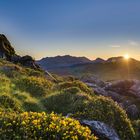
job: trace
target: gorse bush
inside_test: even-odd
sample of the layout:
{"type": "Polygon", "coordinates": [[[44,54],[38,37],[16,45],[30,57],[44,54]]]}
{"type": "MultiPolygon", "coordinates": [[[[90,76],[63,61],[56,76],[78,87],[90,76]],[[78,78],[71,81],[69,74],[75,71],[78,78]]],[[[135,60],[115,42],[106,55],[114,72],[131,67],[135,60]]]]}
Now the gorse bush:
{"type": "Polygon", "coordinates": [[[117,132],[121,139],[122,140],[133,140],[135,136],[135,133],[130,120],[129,120],[125,111],[116,103],[112,100],[112,99],[101,96],[97,96],[97,97],[92,98],[87,102],[81,105],[82,104],[79,104],[75,105],[75,111],[78,112],[74,114],[73,117],[84,119],[92,120],[96,120],[101,121],[105,123],[114,128],[117,132]]]}
{"type": "Polygon", "coordinates": [[[42,101],[47,111],[51,112],[52,110],[57,113],[62,113],[63,115],[67,115],[69,113],[75,113],[75,107],[80,104],[80,105],[87,101],[89,97],[88,95],[81,93],[71,93],[71,91],[69,92],[64,92],[66,91],[58,93],[57,93],[51,96],[49,96],[44,99],[42,100],[44,101],[42,101]]]}
{"type": "Polygon", "coordinates": [[[58,113],[63,113],[63,115],[68,115],[66,114],[71,113],[73,114],[72,117],[83,119],[92,120],[97,120],[105,123],[114,128],[122,140],[133,140],[135,135],[131,122],[128,118],[125,111],[120,107],[112,100],[108,98],[95,96],[91,97],[91,96],[85,93],[76,93],[74,94],[70,92],[71,93],[67,93],[63,92],[58,94],[50,96],[45,99],[44,100],[44,105],[49,112],[53,111],[52,110],[58,113]],[[125,128],[125,132],[124,130],[125,128]]]}
{"type": "Polygon", "coordinates": [[[19,140],[46,140],[63,140],[61,139],[67,140],[65,139],[69,140],[73,139],[74,140],[95,140],[97,139],[91,132],[88,128],[89,127],[85,127],[81,126],[79,122],[73,119],[60,116],[53,113],[50,114],[42,113],[25,112],[20,114],[12,113],[4,113],[0,112],[0,138],[6,140],[12,140],[10,139],[19,140]]]}
{"type": "Polygon", "coordinates": [[[76,87],[80,89],[82,91],[86,93],[90,93],[93,91],[89,88],[88,87],[88,86],[82,82],[77,80],[73,81],[64,82],[60,83],[57,87],[58,89],[62,90],[72,87],[76,87]]]}
{"type": "Polygon", "coordinates": [[[52,83],[46,79],[41,77],[38,77],[33,76],[29,77],[25,77],[20,79],[16,81],[16,86],[20,89],[18,90],[29,92],[32,96],[37,97],[45,96],[49,91],[51,89],[52,85],[52,83]]]}

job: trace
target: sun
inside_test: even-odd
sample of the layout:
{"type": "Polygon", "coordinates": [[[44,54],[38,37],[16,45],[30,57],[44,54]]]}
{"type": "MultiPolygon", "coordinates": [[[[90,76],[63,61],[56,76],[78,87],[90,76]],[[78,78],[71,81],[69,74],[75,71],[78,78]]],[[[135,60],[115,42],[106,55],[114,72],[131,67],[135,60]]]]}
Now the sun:
{"type": "Polygon", "coordinates": [[[125,54],[124,57],[124,59],[128,60],[130,58],[129,54],[125,54]]]}

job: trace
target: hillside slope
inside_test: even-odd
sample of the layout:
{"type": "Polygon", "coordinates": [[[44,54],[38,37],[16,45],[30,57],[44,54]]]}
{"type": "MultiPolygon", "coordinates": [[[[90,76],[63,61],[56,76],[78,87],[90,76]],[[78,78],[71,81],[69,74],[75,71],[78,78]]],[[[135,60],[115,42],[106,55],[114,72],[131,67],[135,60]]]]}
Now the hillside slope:
{"type": "MultiPolygon", "coordinates": [[[[18,65],[12,63],[4,60],[0,59],[0,110],[3,112],[14,112],[12,111],[21,112],[29,111],[40,112],[50,112],[54,111],[56,113],[61,113],[66,116],[68,113],[72,113],[74,118],[78,118],[92,120],[97,120],[105,123],[114,128],[122,140],[126,138],[131,140],[134,136],[134,131],[131,122],[128,118],[124,110],[116,104],[113,100],[103,97],[99,97],[94,94],[94,92],[83,83],[77,80],[70,78],[56,77],[60,83],[56,83],[50,79],[46,77],[45,73],[43,72],[32,69],[18,65]],[[105,112],[107,110],[112,114],[111,116],[105,112]],[[123,132],[125,127],[126,132],[123,132]],[[119,116],[119,121],[117,120],[119,116]],[[93,106],[92,108],[91,110],[91,106],[93,106]]],[[[95,134],[101,139],[102,135],[95,134]]],[[[7,134],[8,128],[4,132],[7,134]]],[[[14,133],[15,134],[14,130],[10,130],[14,133]]],[[[94,128],[94,133],[96,130],[94,128]]],[[[5,129],[5,126],[2,127],[5,129]]]]}

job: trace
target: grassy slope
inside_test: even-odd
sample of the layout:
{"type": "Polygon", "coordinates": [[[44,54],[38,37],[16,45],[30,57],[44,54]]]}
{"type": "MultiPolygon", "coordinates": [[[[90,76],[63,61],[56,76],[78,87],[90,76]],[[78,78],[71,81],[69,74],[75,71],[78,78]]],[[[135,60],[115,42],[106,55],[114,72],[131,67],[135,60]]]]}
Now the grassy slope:
{"type": "Polygon", "coordinates": [[[0,60],[0,109],[4,111],[8,110],[9,111],[15,111],[22,112],[26,111],[43,112],[41,111],[50,112],[54,111],[57,113],[61,113],[65,115],[68,113],[72,113],[79,118],[100,120],[104,122],[115,128],[122,140],[126,139],[130,140],[133,139],[134,133],[131,123],[126,114],[124,110],[122,109],[115,103],[110,99],[103,97],[99,97],[95,96],[93,91],[90,89],[83,83],[71,77],[65,78],[55,76],[56,79],[58,79],[59,83],[55,83],[48,78],[46,76],[43,72],[34,70],[27,68],[25,68],[3,60],[0,60]],[[127,131],[124,131],[124,127],[125,129],[127,131]]]}

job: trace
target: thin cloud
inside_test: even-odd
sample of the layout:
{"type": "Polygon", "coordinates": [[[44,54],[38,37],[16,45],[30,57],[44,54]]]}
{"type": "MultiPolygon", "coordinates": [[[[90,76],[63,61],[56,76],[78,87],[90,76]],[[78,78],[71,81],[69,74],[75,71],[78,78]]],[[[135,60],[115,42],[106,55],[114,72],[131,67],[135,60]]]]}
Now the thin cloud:
{"type": "Polygon", "coordinates": [[[130,41],[129,44],[133,46],[138,46],[138,43],[134,41],[130,41]]]}
{"type": "Polygon", "coordinates": [[[122,46],[118,45],[110,45],[111,48],[120,48],[122,46]]]}

